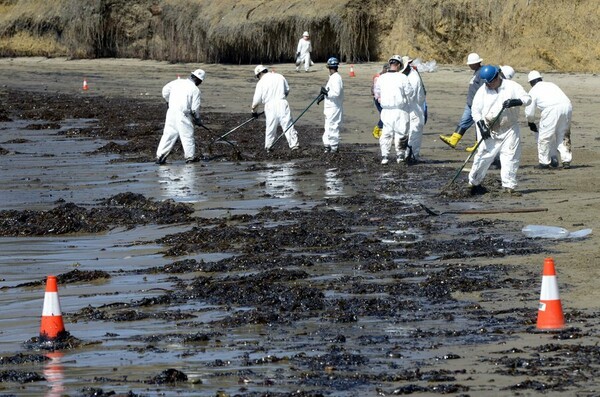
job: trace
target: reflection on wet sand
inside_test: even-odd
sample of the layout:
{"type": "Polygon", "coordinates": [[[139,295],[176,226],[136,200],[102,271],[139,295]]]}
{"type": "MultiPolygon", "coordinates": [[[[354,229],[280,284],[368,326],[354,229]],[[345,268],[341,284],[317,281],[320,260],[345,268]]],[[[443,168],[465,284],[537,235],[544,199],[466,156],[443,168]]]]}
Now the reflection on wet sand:
{"type": "Polygon", "coordinates": [[[295,178],[295,165],[292,161],[287,163],[278,164],[272,163],[265,163],[266,169],[260,170],[257,174],[257,179],[262,183],[264,183],[266,193],[270,196],[278,198],[287,198],[293,196],[296,191],[298,190],[295,178]]]}
{"type": "Polygon", "coordinates": [[[325,170],[325,186],[326,190],[325,192],[326,196],[339,196],[344,195],[344,185],[341,178],[340,179],[339,173],[337,168],[333,168],[325,170]]]}
{"type": "Polygon", "coordinates": [[[46,355],[50,360],[44,365],[43,374],[46,379],[49,390],[45,393],[45,397],[58,397],[62,396],[65,390],[64,385],[64,369],[62,363],[63,354],[60,352],[53,352],[46,355]]]}

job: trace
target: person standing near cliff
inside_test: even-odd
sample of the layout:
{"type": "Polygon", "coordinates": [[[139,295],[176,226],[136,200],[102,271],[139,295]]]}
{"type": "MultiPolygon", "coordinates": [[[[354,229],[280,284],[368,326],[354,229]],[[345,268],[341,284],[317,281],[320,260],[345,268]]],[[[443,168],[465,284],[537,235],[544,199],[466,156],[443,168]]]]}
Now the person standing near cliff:
{"type": "Polygon", "coordinates": [[[296,72],[300,72],[300,67],[303,63],[305,72],[308,72],[311,65],[313,64],[310,57],[310,53],[312,52],[312,47],[308,31],[305,31],[302,37],[299,41],[297,46],[296,55],[296,72]]]}

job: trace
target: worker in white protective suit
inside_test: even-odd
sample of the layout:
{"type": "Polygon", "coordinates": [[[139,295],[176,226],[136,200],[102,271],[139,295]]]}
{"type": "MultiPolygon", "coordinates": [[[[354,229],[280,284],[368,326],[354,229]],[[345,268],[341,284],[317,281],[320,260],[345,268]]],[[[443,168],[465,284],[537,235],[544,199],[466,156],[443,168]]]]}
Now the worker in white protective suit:
{"type": "Polygon", "coordinates": [[[402,73],[408,77],[413,93],[409,100],[409,133],[408,142],[409,154],[407,154],[407,162],[417,162],[420,157],[420,151],[425,121],[426,91],[421,77],[419,73],[411,64],[413,60],[407,56],[403,56],[402,60],[404,67],[402,73]]]}
{"type": "Polygon", "coordinates": [[[468,179],[471,194],[483,194],[486,190],[481,184],[489,168],[497,154],[499,154],[501,167],[500,172],[503,192],[513,195],[521,195],[515,189],[517,185],[517,173],[519,166],[521,151],[520,131],[518,121],[519,112],[517,108],[531,103],[531,98],[520,84],[510,80],[501,79],[499,67],[491,65],[486,65],[481,68],[480,77],[485,83],[475,94],[472,106],[472,116],[481,139],[474,157],[473,164],[468,179]]]}
{"type": "Polygon", "coordinates": [[[540,73],[534,70],[528,74],[528,80],[532,88],[529,93],[532,99],[531,104],[525,108],[525,113],[530,129],[537,135],[538,153],[538,168],[545,169],[558,166],[558,157],[559,153],[563,168],[570,168],[572,157],[570,133],[570,128],[572,116],[572,106],[570,100],[556,84],[543,81],[540,73]],[[534,123],[536,108],[541,111],[539,127],[534,123]]]}
{"type": "Polygon", "coordinates": [[[308,72],[311,65],[313,64],[310,57],[310,53],[312,52],[312,47],[309,34],[306,30],[302,37],[299,41],[297,46],[296,57],[296,72],[300,72],[300,67],[303,63],[305,72],[308,72]]]}
{"type": "Polygon", "coordinates": [[[184,155],[186,163],[198,162],[200,158],[195,155],[194,125],[202,125],[200,115],[201,97],[201,93],[198,87],[205,79],[205,72],[201,69],[194,70],[188,79],[177,79],[170,82],[163,87],[162,92],[162,96],[167,102],[168,106],[163,133],[156,152],[156,163],[162,165],[166,163],[166,160],[177,140],[179,138],[183,147],[184,155]]]}
{"type": "Polygon", "coordinates": [[[343,109],[344,91],[342,78],[338,72],[339,60],[334,57],[330,57],[327,62],[327,67],[329,71],[329,78],[325,87],[321,87],[320,97],[318,103],[324,99],[324,114],[325,116],[324,131],[322,138],[325,153],[334,153],[338,152],[340,139],[340,130],[343,114],[343,109]]]}
{"type": "Polygon", "coordinates": [[[380,117],[383,123],[382,133],[379,139],[382,159],[381,164],[388,164],[392,145],[394,141],[396,153],[398,163],[405,162],[407,158],[408,139],[410,122],[409,117],[409,103],[410,99],[413,95],[413,91],[407,76],[400,72],[403,68],[402,60],[400,55],[393,55],[388,62],[390,66],[388,72],[382,75],[378,78],[374,88],[374,93],[375,97],[379,102],[382,108],[380,117]]]}
{"type": "Polygon", "coordinates": [[[287,81],[281,74],[273,72],[269,72],[267,67],[261,65],[257,65],[254,71],[255,75],[259,80],[256,86],[251,108],[253,117],[258,118],[257,108],[260,104],[264,104],[264,110],[266,123],[265,136],[265,149],[270,152],[276,139],[277,127],[279,124],[283,130],[289,146],[293,150],[299,149],[297,132],[292,124],[291,114],[287,98],[290,89],[287,81]]]}

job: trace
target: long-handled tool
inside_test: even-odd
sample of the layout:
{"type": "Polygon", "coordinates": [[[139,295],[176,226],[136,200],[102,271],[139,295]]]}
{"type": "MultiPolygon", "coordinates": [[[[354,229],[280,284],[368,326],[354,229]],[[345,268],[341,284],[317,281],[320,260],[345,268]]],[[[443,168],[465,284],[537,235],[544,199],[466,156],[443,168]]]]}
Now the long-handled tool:
{"type": "MultiPolygon", "coordinates": [[[[481,139],[477,141],[473,149],[467,158],[461,166],[457,171],[452,179],[444,186],[440,192],[441,195],[444,191],[451,186],[460,174],[466,165],[471,159],[474,154],[475,154],[477,150],[480,145],[484,140],[482,137],[481,139]]],[[[498,121],[504,112],[504,108],[502,108],[489,125],[489,129],[492,130],[492,129],[498,121]]]]}
{"type": "Polygon", "coordinates": [[[430,215],[434,216],[438,216],[446,214],[452,214],[465,215],[472,214],[470,215],[489,214],[512,213],[520,213],[543,212],[548,211],[548,208],[541,207],[525,208],[509,208],[487,209],[476,209],[454,210],[440,212],[436,212],[430,209],[423,204],[419,203],[422,209],[430,215]]]}
{"type": "MultiPolygon", "coordinates": [[[[212,153],[212,147],[216,142],[223,141],[232,146],[236,152],[236,154],[240,155],[240,153],[236,146],[231,142],[229,140],[225,139],[226,137],[240,128],[256,119],[258,117],[251,117],[251,118],[245,121],[239,125],[230,130],[226,133],[214,139],[209,143],[208,148],[209,153],[212,153]]],[[[259,112],[258,116],[262,115],[265,112],[259,112]]]]}
{"type": "Polygon", "coordinates": [[[322,96],[321,92],[300,114],[296,119],[292,121],[292,122],[274,141],[267,150],[271,150],[280,139],[302,116],[310,107],[322,97],[322,96]]]}

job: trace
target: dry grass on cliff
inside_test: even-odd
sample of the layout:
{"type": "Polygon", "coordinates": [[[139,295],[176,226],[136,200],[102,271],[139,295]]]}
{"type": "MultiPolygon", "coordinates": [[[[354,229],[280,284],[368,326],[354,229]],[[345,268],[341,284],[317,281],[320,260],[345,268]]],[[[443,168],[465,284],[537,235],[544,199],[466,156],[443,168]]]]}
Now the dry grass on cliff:
{"type": "Polygon", "coordinates": [[[150,54],[152,58],[168,59],[174,61],[186,59],[191,53],[210,62],[251,63],[262,62],[288,62],[293,59],[297,43],[304,30],[310,31],[314,50],[313,58],[324,59],[334,55],[346,60],[369,60],[373,44],[370,40],[370,33],[373,29],[371,15],[365,8],[352,6],[353,1],[294,1],[282,0],[260,1],[243,1],[222,0],[218,2],[199,1],[188,5],[176,0],[165,1],[161,9],[160,19],[154,28],[156,33],[150,44],[150,54]],[[180,44],[172,47],[171,42],[180,44]]]}
{"type": "Polygon", "coordinates": [[[483,56],[486,62],[509,65],[523,69],[596,72],[600,67],[600,33],[595,27],[600,25],[596,0],[582,0],[575,2],[563,0],[291,0],[114,0],[103,2],[91,0],[0,0],[0,56],[67,56],[77,58],[110,57],[128,57],[176,62],[271,63],[292,61],[298,40],[305,29],[310,32],[314,50],[312,58],[321,62],[334,55],[347,62],[376,61],[397,53],[439,62],[463,64],[468,53],[474,51],[483,56]]]}

